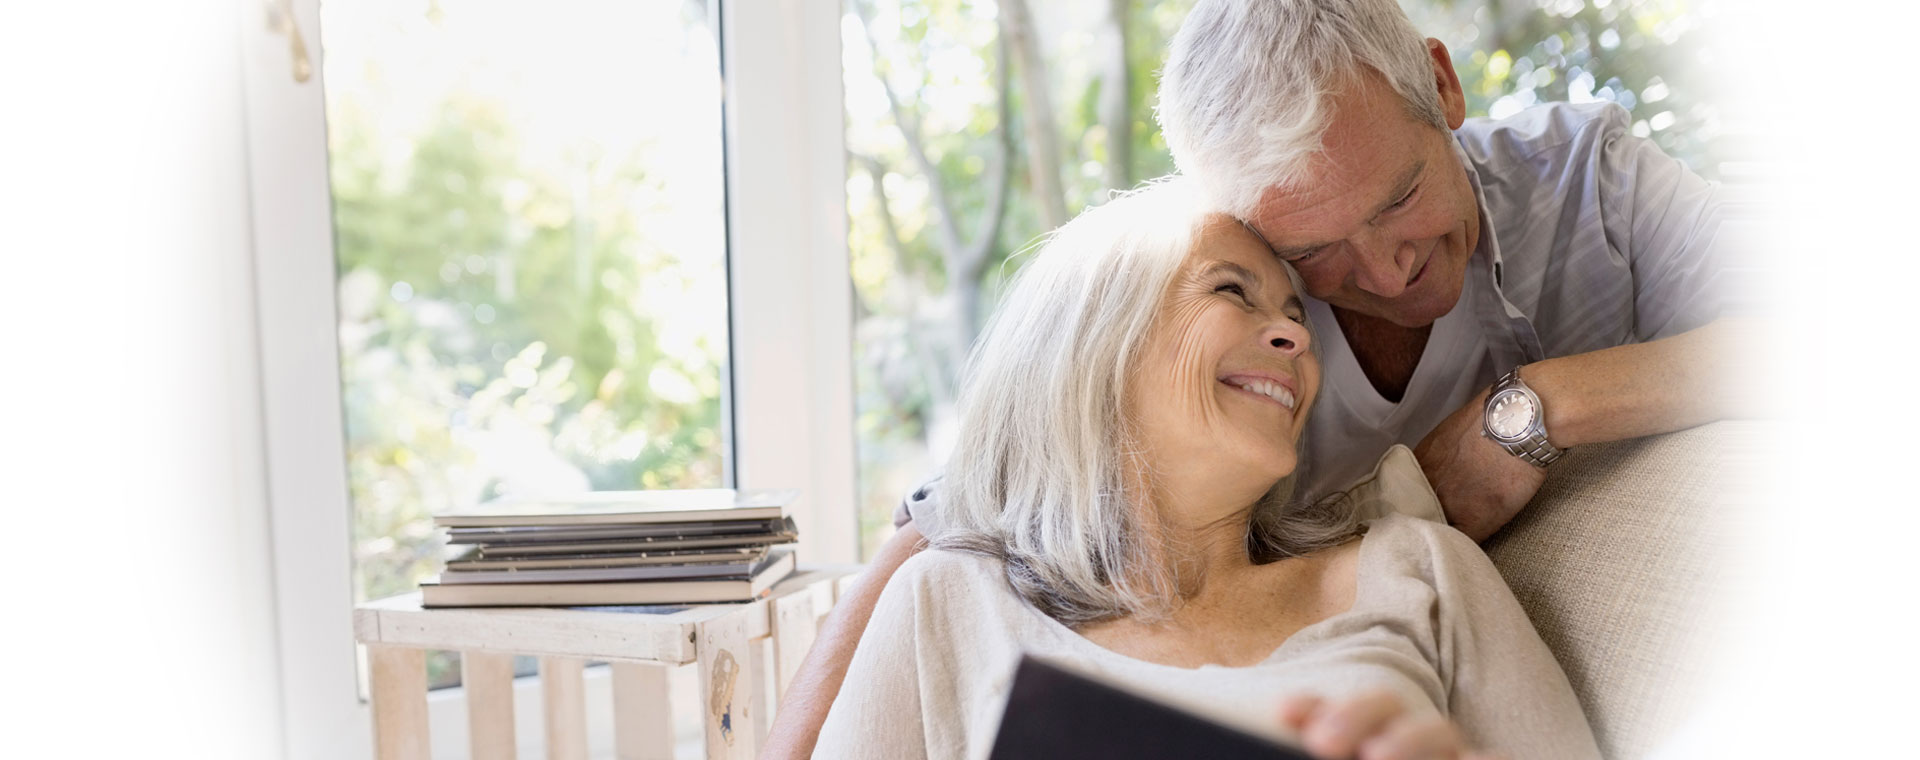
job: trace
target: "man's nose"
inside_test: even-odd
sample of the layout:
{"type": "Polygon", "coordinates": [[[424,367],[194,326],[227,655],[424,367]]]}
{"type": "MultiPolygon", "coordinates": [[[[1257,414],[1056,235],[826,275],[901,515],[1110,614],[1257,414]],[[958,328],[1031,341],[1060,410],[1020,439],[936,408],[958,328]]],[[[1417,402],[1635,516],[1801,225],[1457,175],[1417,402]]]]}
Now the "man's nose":
{"type": "Polygon", "coordinates": [[[1387,298],[1396,297],[1405,290],[1415,258],[1412,246],[1386,230],[1366,232],[1351,241],[1355,283],[1363,290],[1387,298]]]}

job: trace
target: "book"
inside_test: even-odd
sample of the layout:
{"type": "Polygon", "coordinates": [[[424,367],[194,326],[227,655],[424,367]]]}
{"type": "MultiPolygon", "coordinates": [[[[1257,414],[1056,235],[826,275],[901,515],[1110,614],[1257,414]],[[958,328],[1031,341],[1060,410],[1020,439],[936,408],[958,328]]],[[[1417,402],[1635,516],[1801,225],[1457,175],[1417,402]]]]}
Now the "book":
{"type": "Polygon", "coordinates": [[[772,519],[781,517],[786,506],[798,497],[798,491],[789,489],[771,490],[698,489],[688,490],[617,491],[583,493],[553,498],[505,498],[434,517],[435,525],[451,528],[472,527],[593,525],[733,520],[772,519]]]}
{"type": "Polygon", "coordinates": [[[424,607],[434,607],[650,605],[749,601],[759,596],[792,572],[796,564],[792,550],[770,552],[747,576],[678,580],[546,583],[422,583],[422,603],[424,607]]]}
{"type": "Polygon", "coordinates": [[[740,548],[795,542],[797,535],[790,520],[779,533],[767,534],[751,534],[693,537],[667,537],[545,543],[487,544],[478,545],[480,556],[487,558],[550,555],[628,553],[731,547],[740,548]]]}
{"type": "Polygon", "coordinates": [[[493,583],[586,582],[702,578],[747,577],[763,558],[750,557],[731,561],[589,567],[466,569],[457,570],[450,568],[439,576],[438,582],[442,584],[493,583]]]}
{"type": "Polygon", "coordinates": [[[769,520],[740,520],[661,523],[637,525],[531,526],[497,526],[449,528],[449,544],[497,544],[619,539],[743,535],[780,532],[787,526],[784,519],[777,518],[769,520]]]}
{"type": "Polygon", "coordinates": [[[767,546],[753,546],[654,552],[599,554],[545,555],[534,558],[505,557],[481,558],[477,549],[472,549],[447,563],[446,569],[457,571],[480,570],[616,567],[706,562],[757,561],[766,555],[767,546]]]}
{"type": "Polygon", "coordinates": [[[1203,757],[1212,760],[1312,760],[1305,753],[1241,731],[1026,655],[1019,662],[989,760],[1101,760],[1118,757],[1203,757]]]}

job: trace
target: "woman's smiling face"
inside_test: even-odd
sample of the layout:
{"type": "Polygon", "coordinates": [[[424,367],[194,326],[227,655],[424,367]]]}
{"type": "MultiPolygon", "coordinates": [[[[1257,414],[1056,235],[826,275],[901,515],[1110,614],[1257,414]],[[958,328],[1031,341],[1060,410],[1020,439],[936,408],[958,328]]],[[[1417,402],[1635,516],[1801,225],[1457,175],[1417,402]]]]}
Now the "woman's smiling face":
{"type": "Polygon", "coordinates": [[[1222,215],[1204,224],[1162,301],[1131,378],[1126,406],[1141,454],[1158,486],[1187,490],[1183,483],[1210,490],[1226,486],[1236,500],[1244,491],[1250,504],[1297,467],[1297,442],[1320,383],[1320,366],[1310,347],[1305,311],[1285,270],[1264,243],[1236,221],[1222,215]]]}

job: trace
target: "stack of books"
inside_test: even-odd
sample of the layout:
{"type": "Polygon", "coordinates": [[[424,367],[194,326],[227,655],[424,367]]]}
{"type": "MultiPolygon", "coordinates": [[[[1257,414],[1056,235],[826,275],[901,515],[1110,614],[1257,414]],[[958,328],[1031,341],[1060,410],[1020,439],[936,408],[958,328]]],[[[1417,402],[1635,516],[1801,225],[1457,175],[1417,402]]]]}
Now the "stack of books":
{"type": "Polygon", "coordinates": [[[798,493],[792,490],[700,490],[680,491],[601,492],[560,500],[499,500],[435,518],[436,525],[449,531],[449,544],[464,547],[436,580],[422,584],[423,607],[651,605],[751,601],[794,570],[795,558],[789,544],[796,540],[795,524],[785,510],[798,493]]]}

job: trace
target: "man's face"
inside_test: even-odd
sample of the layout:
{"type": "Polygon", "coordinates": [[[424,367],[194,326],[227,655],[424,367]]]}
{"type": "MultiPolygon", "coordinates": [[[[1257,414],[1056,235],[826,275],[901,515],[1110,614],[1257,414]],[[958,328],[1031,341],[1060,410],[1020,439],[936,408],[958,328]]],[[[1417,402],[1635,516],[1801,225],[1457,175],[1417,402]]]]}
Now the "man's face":
{"type": "MultiPolygon", "coordinates": [[[[1379,76],[1370,76],[1338,95],[1322,153],[1296,188],[1270,187],[1248,222],[1301,277],[1307,293],[1334,306],[1413,328],[1428,326],[1453,308],[1461,294],[1467,264],[1479,236],[1479,214],[1471,186],[1453,148],[1451,134],[1409,117],[1398,94],[1379,76]]],[[[1448,105],[1443,83],[1442,100],[1450,122],[1457,127],[1461,109],[1448,105]]]]}

